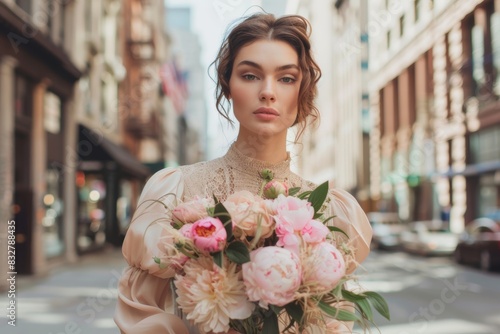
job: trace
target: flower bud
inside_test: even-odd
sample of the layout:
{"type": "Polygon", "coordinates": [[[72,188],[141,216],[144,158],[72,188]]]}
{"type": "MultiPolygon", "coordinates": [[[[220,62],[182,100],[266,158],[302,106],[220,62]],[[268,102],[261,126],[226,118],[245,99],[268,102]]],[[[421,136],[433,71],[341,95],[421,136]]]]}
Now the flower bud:
{"type": "Polygon", "coordinates": [[[276,181],[269,181],[264,187],[263,194],[265,198],[270,199],[275,199],[281,194],[285,195],[286,197],[288,194],[288,186],[284,183],[276,181]]]}

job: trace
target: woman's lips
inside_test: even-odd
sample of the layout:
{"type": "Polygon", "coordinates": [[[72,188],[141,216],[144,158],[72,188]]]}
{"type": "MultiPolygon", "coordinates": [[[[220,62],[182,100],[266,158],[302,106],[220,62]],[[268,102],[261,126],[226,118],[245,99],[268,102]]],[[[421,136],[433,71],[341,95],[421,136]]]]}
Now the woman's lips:
{"type": "Polygon", "coordinates": [[[271,108],[261,107],[254,111],[253,114],[257,116],[256,117],[262,120],[273,120],[280,116],[279,115],[279,114],[275,109],[271,108]]]}

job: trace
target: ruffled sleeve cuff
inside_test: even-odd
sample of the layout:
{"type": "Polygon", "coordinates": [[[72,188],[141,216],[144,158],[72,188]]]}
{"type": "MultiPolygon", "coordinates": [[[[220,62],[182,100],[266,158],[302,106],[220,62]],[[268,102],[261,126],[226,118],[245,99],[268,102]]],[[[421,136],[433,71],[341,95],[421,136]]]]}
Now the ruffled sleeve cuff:
{"type": "Polygon", "coordinates": [[[330,215],[335,215],[332,224],[337,227],[343,230],[349,237],[347,244],[350,250],[354,251],[354,262],[348,267],[348,273],[353,272],[356,268],[368,255],[370,251],[370,244],[372,236],[372,229],[365,213],[354,197],[344,190],[336,189],[330,189],[330,215]]]}

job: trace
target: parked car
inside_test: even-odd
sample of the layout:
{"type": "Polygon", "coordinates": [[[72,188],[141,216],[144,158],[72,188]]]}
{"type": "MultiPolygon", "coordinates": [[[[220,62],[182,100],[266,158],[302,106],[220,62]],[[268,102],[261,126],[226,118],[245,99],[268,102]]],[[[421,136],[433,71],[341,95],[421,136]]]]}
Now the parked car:
{"type": "Polygon", "coordinates": [[[488,218],[478,218],[467,225],[465,230],[461,237],[454,254],[456,262],[480,267],[481,269],[486,271],[500,268],[500,223],[488,218]]]}
{"type": "Polygon", "coordinates": [[[426,256],[433,255],[451,255],[455,251],[459,238],[457,234],[443,228],[443,222],[440,220],[432,220],[430,221],[419,221],[410,224],[408,230],[402,232],[400,238],[403,249],[408,252],[426,256]]]}
{"type": "Polygon", "coordinates": [[[405,229],[405,225],[401,221],[397,213],[377,212],[369,212],[367,215],[373,230],[373,234],[371,246],[374,249],[392,249],[396,248],[400,245],[399,236],[401,232],[405,229]]]}

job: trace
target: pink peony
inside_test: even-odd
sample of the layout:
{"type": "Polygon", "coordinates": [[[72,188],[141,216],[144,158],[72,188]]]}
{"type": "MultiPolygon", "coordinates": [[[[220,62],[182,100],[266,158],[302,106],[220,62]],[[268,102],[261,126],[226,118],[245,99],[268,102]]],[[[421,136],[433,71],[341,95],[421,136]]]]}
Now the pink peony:
{"type": "Polygon", "coordinates": [[[260,226],[261,237],[266,238],[270,236],[273,232],[274,222],[271,216],[267,212],[266,202],[261,198],[248,191],[239,191],[229,196],[223,204],[227,210],[231,217],[234,231],[236,236],[242,235],[245,236],[255,236],[257,232],[257,228],[260,226]]]}
{"type": "Polygon", "coordinates": [[[195,197],[195,199],[187,202],[182,203],[175,207],[172,213],[173,217],[176,222],[187,223],[193,223],[198,220],[208,216],[207,209],[208,208],[214,205],[213,199],[209,198],[203,198],[195,197]]]}
{"type": "Polygon", "coordinates": [[[217,218],[208,217],[199,220],[194,223],[191,228],[191,232],[192,238],[194,243],[197,248],[203,251],[210,252],[216,252],[221,250],[225,247],[227,236],[226,231],[221,221],[217,218]]]}
{"type": "Polygon", "coordinates": [[[263,194],[265,198],[269,199],[273,199],[277,198],[280,194],[287,196],[288,194],[288,186],[284,183],[276,181],[275,182],[274,180],[269,182],[264,186],[263,190],[263,194]]]}
{"type": "Polygon", "coordinates": [[[251,261],[242,265],[243,280],[247,289],[247,295],[250,301],[258,301],[260,306],[267,309],[269,304],[279,306],[283,306],[294,300],[294,296],[300,285],[302,278],[302,271],[299,257],[294,253],[286,249],[273,246],[256,249],[250,253],[251,261]]]}
{"type": "Polygon", "coordinates": [[[192,239],[192,228],[193,224],[189,223],[190,224],[184,224],[179,230],[180,233],[185,237],[189,239],[192,239]]]}
{"type": "Polygon", "coordinates": [[[305,225],[311,221],[314,215],[314,209],[309,201],[298,199],[300,198],[289,196],[279,195],[274,204],[276,215],[274,215],[277,225],[284,225],[289,226],[287,229],[291,228],[295,231],[301,231],[305,226],[305,225]]]}
{"type": "Polygon", "coordinates": [[[303,240],[307,243],[314,244],[326,241],[326,236],[330,233],[329,229],[323,223],[316,220],[311,220],[302,230],[301,232],[303,240]]]}
{"type": "Polygon", "coordinates": [[[304,261],[304,284],[308,285],[321,291],[329,291],[335,288],[346,273],[346,268],[344,259],[340,251],[336,247],[331,244],[326,242],[322,242],[312,248],[310,254],[304,261]]]}

